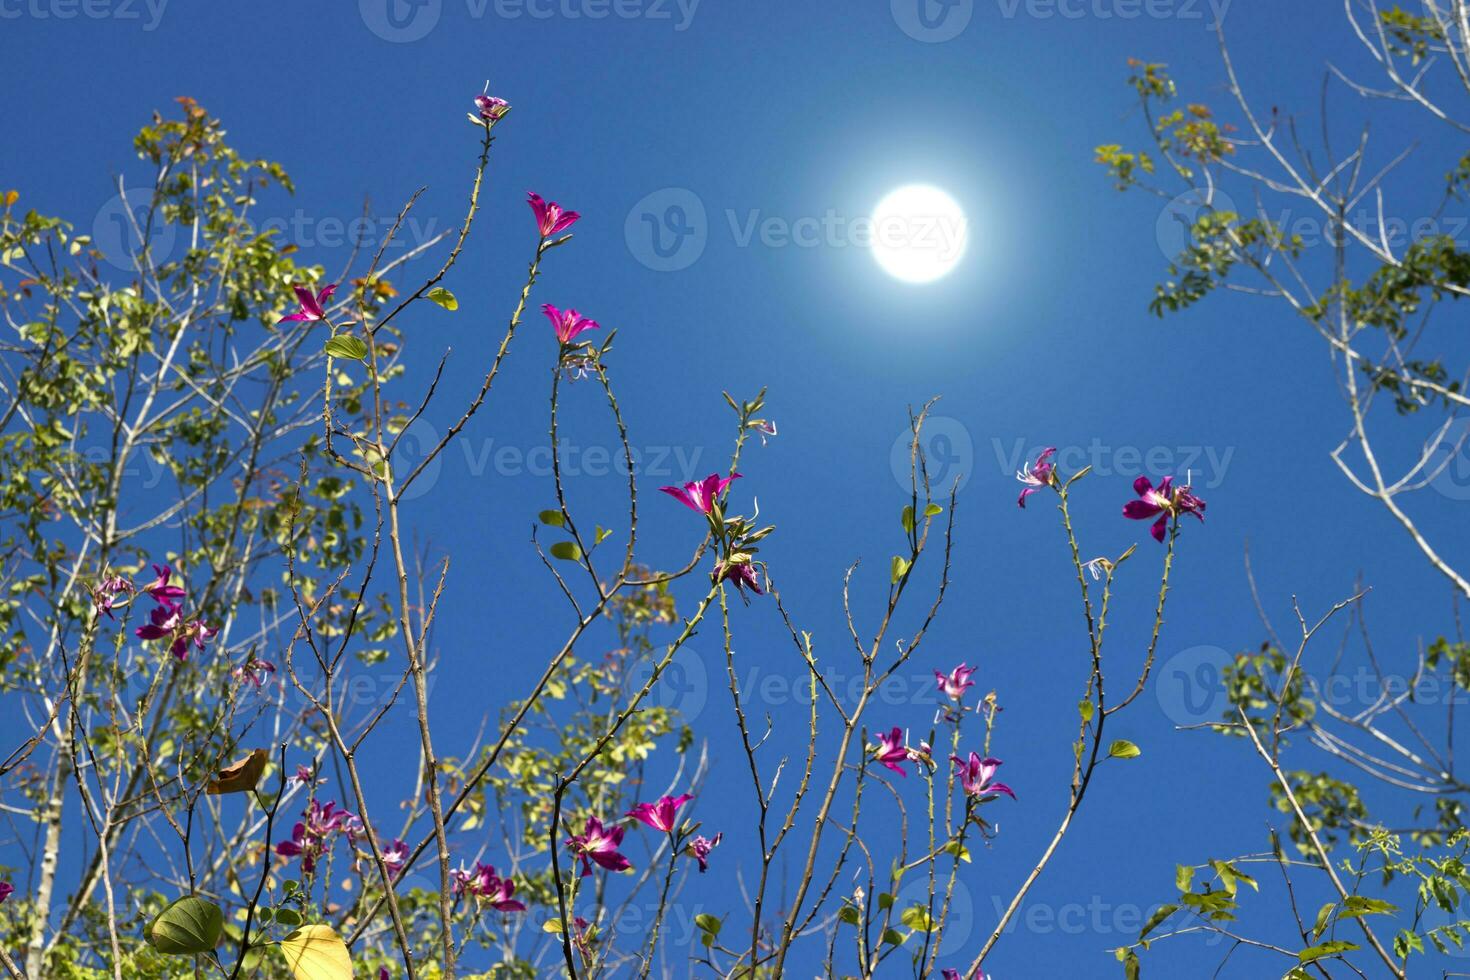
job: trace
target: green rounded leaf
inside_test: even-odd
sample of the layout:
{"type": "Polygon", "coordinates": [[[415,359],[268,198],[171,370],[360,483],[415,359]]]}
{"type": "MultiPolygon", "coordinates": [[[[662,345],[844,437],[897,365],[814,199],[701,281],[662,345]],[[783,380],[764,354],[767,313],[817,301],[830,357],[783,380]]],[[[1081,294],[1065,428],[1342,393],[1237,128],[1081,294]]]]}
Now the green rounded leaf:
{"type": "Polygon", "coordinates": [[[366,358],[368,351],[366,344],[358,338],[350,335],[343,334],[332,337],[325,343],[325,351],[330,357],[350,359],[362,361],[366,358]]]}
{"type": "Polygon", "coordinates": [[[148,941],[158,952],[174,955],[201,954],[213,949],[219,943],[224,927],[224,918],[219,906],[195,896],[185,896],[168,905],[154,920],[148,929],[148,941]]]}
{"type": "Polygon", "coordinates": [[[459,305],[456,297],[448,290],[442,287],[436,287],[427,294],[427,298],[438,305],[449,311],[456,311],[459,305]]]}
{"type": "Polygon", "coordinates": [[[538,518],[540,522],[544,525],[560,527],[564,526],[564,518],[560,511],[556,510],[544,510],[539,513],[538,518]]]}
{"type": "Polygon", "coordinates": [[[551,555],[556,558],[568,561],[578,561],[582,556],[581,550],[575,542],[565,541],[553,544],[550,549],[551,555]]]}
{"type": "Polygon", "coordinates": [[[1112,742],[1108,752],[1109,757],[1124,759],[1136,758],[1141,755],[1141,750],[1133,743],[1127,740],[1120,739],[1112,742]]]}

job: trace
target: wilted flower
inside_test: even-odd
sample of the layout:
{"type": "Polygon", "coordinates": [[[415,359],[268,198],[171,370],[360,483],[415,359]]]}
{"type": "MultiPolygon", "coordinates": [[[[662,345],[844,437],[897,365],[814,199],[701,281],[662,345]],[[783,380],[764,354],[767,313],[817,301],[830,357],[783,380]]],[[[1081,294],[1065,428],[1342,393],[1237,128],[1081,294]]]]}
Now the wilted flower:
{"type": "Polygon", "coordinates": [[[955,773],[960,776],[962,785],[965,793],[981,802],[988,802],[1003,793],[1015,800],[1015,793],[1005,784],[991,781],[1002,761],[987,757],[982,759],[976,752],[970,752],[967,761],[953,754],[950,759],[955,763],[955,773]]]}
{"type": "Polygon", "coordinates": [[[668,486],[660,488],[661,492],[668,494],[692,509],[708,516],[712,512],[714,501],[722,495],[734,480],[741,478],[741,474],[735,473],[728,477],[722,477],[717,472],[700,481],[691,481],[681,486],[668,486]]]}
{"type": "Polygon", "coordinates": [[[875,736],[878,745],[874,752],[875,759],[887,768],[906,777],[907,773],[900,764],[908,759],[910,754],[903,731],[896,726],[887,735],[880,734],[875,736]]]}
{"type": "Polygon", "coordinates": [[[706,872],[708,867],[708,854],[722,841],[722,833],[717,833],[712,840],[702,836],[696,836],[686,848],[686,853],[698,861],[700,874],[706,872]]]}
{"type": "Polygon", "coordinates": [[[116,576],[104,580],[95,586],[92,593],[94,606],[98,613],[105,614],[112,620],[112,611],[119,596],[126,596],[131,597],[135,592],[135,587],[131,581],[124,577],[116,576]]]}
{"type": "Polygon", "coordinates": [[[275,665],[269,661],[257,660],[251,660],[234,668],[232,674],[237,682],[251,685],[258,691],[276,670],[275,665]]]}
{"type": "Polygon", "coordinates": [[[947,675],[938,670],[934,672],[939,686],[949,698],[957,702],[961,700],[966,690],[974,686],[974,682],[969,679],[976,669],[968,667],[965,663],[961,663],[947,675]]]}
{"type": "Polygon", "coordinates": [[[627,816],[636,819],[652,828],[667,833],[672,832],[675,826],[676,813],[679,808],[694,797],[690,794],[684,794],[678,797],[663,796],[655,804],[641,803],[628,812],[627,816]]]}
{"type": "Polygon", "coordinates": [[[756,595],[763,595],[754,567],[747,553],[732,553],[728,558],[717,560],[715,568],[715,582],[730,581],[743,593],[743,587],[749,587],[756,595]]]}
{"type": "Polygon", "coordinates": [[[762,419],[754,419],[747,423],[747,427],[755,430],[760,434],[763,446],[766,445],[768,438],[773,438],[777,436],[777,427],[774,420],[762,419]]]}
{"type": "Polygon", "coordinates": [[[14,892],[14,887],[9,881],[0,881],[0,903],[6,901],[14,892]]]}
{"type": "Polygon", "coordinates": [[[312,785],[315,781],[315,777],[311,768],[304,765],[298,764],[295,775],[290,777],[290,781],[300,785],[312,785]]]}
{"type": "Polygon", "coordinates": [[[570,345],[578,335],[585,331],[600,328],[598,323],[581,315],[574,309],[561,310],[549,303],[543,305],[542,310],[553,326],[558,340],[564,345],[570,345]]]}
{"type": "Polygon", "coordinates": [[[627,858],[618,851],[624,835],[624,829],[620,827],[605,828],[597,817],[588,817],[583,833],[567,839],[565,843],[582,859],[582,877],[592,874],[589,860],[608,870],[618,872],[631,869],[631,865],[627,858]]]}
{"type": "Polygon", "coordinates": [[[281,322],[297,321],[306,322],[325,321],[326,315],[324,308],[337,288],[337,284],[329,284],[314,296],[307,286],[296,284],[292,288],[296,295],[300,309],[297,313],[283,316],[281,322]]]}
{"type": "Polygon", "coordinates": [[[1190,486],[1173,487],[1173,477],[1165,477],[1155,489],[1148,477],[1140,475],[1134,482],[1134,489],[1140,499],[1128,502],[1123,509],[1124,516],[1136,520],[1145,520],[1158,516],[1149,533],[1157,541],[1163,543],[1169,519],[1182,514],[1191,514],[1203,522],[1206,502],[1192,494],[1190,486]]]}
{"type": "Polygon", "coordinates": [[[535,215],[541,237],[545,239],[559,234],[572,226],[580,217],[578,212],[565,210],[555,202],[547,202],[538,194],[533,192],[528,195],[528,202],[535,215]]]}
{"type": "Polygon", "coordinates": [[[1051,484],[1056,468],[1049,460],[1056,451],[1056,447],[1048,447],[1040,453],[1035,463],[1024,469],[1017,472],[1016,477],[1024,486],[1018,498],[1018,506],[1025,508],[1026,497],[1051,484]]]}

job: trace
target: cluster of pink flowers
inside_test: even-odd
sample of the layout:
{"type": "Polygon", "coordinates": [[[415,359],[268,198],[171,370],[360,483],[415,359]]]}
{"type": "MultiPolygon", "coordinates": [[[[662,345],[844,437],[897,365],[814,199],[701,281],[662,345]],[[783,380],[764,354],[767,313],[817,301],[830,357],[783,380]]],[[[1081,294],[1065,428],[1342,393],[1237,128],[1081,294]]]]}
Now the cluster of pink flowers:
{"type": "MultiPolygon", "coordinates": [[[[1184,515],[1190,515],[1203,522],[1206,502],[1193,493],[1189,484],[1175,486],[1173,476],[1165,476],[1156,487],[1148,477],[1140,475],[1134,482],[1133,487],[1139,499],[1127,502],[1123,508],[1123,516],[1135,520],[1154,520],[1149,533],[1159,543],[1164,542],[1170,522],[1184,515]]],[[[1057,487],[1059,479],[1052,457],[1057,451],[1056,447],[1047,447],[1038,456],[1035,462],[1017,472],[1016,477],[1023,485],[1017,504],[1024,509],[1028,497],[1046,487],[1057,487]]],[[[1089,563],[1089,569],[1096,578],[1096,562],[1089,563]]]]}
{"type": "Polygon", "coordinates": [[[275,852],[284,857],[300,857],[303,874],[314,873],[317,861],[329,849],[332,838],[338,834],[344,834],[351,845],[364,830],[362,822],[357,816],[344,809],[339,809],[335,802],[321,803],[313,798],[309,804],[303,820],[294,825],[291,838],[276,845],[275,852]]]}
{"type": "MultiPolygon", "coordinates": [[[[725,528],[718,507],[719,499],[724,495],[734,480],[742,478],[738,472],[725,477],[715,472],[701,481],[691,481],[679,486],[666,486],[659,489],[707,518],[716,537],[723,540],[725,528]]],[[[737,543],[732,541],[715,563],[715,582],[731,581],[743,594],[743,588],[748,588],[757,595],[764,595],[751,554],[737,543]]]]}
{"type": "Polygon", "coordinates": [[[474,897],[483,904],[502,912],[526,911],[526,906],[513,898],[517,886],[508,878],[500,879],[494,866],[477,862],[473,870],[462,867],[450,872],[454,885],[454,894],[467,894],[474,897]]]}
{"type": "Polygon", "coordinates": [[[145,585],[139,586],[127,578],[115,576],[106,579],[92,589],[93,603],[98,612],[114,619],[113,610],[121,605],[130,605],[136,596],[146,595],[156,603],[145,624],[135,629],[135,636],[142,640],[169,639],[169,651],[181,662],[187,661],[190,646],[202,651],[207,643],[219,631],[198,619],[186,619],[180,603],[186,596],[185,589],[172,583],[173,571],[169,566],[154,564],[155,580],[145,585]]]}
{"type": "MultiPolygon", "coordinates": [[[[671,837],[673,846],[697,861],[701,874],[707,870],[709,853],[722,841],[722,833],[717,833],[712,839],[701,835],[685,838],[678,829],[677,816],[679,809],[692,800],[694,796],[686,793],[676,797],[664,796],[654,803],[638,803],[625,816],[671,837]]],[[[632,865],[620,850],[625,831],[622,827],[606,827],[598,817],[588,817],[582,833],[569,838],[564,842],[582,862],[581,876],[591,875],[593,862],[605,869],[617,872],[630,870],[632,865]]]]}

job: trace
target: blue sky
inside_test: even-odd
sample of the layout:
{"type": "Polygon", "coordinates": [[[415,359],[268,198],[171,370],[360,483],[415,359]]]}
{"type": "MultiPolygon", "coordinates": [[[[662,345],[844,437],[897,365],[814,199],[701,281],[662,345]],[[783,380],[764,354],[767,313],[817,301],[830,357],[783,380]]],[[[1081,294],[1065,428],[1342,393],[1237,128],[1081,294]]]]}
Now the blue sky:
{"type": "MultiPolygon", "coordinates": [[[[13,134],[0,149],[0,185],[19,187],[25,203],[88,227],[107,206],[114,174],[135,175],[129,139],[150,112],[188,94],[223,119],[242,152],[281,161],[297,182],[295,200],[275,203],[310,256],[335,269],[348,255],[336,237],[368,196],[382,218],[425,184],[412,241],[457,221],[477,145],[463,114],[485,80],[516,109],[499,129],[477,232],[448,283],[463,304],[458,317],[419,313],[404,324],[426,370],[445,344],[454,348],[435,425],[440,430],[481,375],[532,248],[523,196],[532,188],[583,213],[574,244],[553,254],[537,300],[575,306],[620,332],[614,361],[634,445],[644,454],[644,561],[668,567],[694,542],[698,521],[649,490],[720,467],[732,425],[720,390],[747,397],[764,385],[780,437],[749,451],[734,499],[779,525],[765,552],[789,606],[837,672],[846,671],[839,590],[844,567],[863,558],[860,621],[871,624],[904,499],[890,460],[909,407],[939,394],[934,426],[964,477],[951,599],[907,678],[911,693],[870,716],[873,726],[928,727],[930,669],[968,660],[1005,708],[995,748],[1021,801],[1000,809],[1001,837],[968,871],[973,937],[954,954],[967,962],[1061,816],[1085,653],[1071,572],[1051,509],[1016,510],[1016,457],[1057,444],[1065,466],[1094,465],[1076,503],[1085,552],[1111,555],[1139,542],[1115,608],[1120,678],[1149,628],[1160,549],[1118,512],[1145,463],[1194,472],[1210,521],[1185,531],[1160,655],[1182,670],[1263,640],[1242,567],[1248,541],[1265,606],[1288,629],[1293,594],[1309,615],[1346,596],[1363,573],[1377,640],[1405,670],[1419,642],[1451,627],[1450,593],[1385,514],[1347,485],[1328,456],[1346,423],[1321,343],[1278,303],[1223,295],[1181,316],[1158,322],[1145,309],[1165,265],[1158,200],[1116,193],[1091,159],[1095,144],[1140,141],[1142,123],[1125,82],[1128,56],[1167,61],[1193,98],[1222,102],[1222,75],[1206,0],[963,3],[929,35],[903,0],[800,4],[762,1],[433,0],[390,17],[385,2],[210,4],[0,0],[0,39],[13,134]],[[913,181],[942,185],[966,206],[973,240],[960,269],[937,285],[910,287],[883,276],[847,230],[890,188],[913,181]],[[694,238],[662,269],[641,216],[684,204],[694,238]],[[815,247],[747,240],[741,230],[768,220],[839,228],[815,247]]],[[[1266,776],[1243,744],[1175,729],[1179,690],[1152,687],[1114,731],[1143,747],[1141,760],[1105,767],[1070,838],[1027,905],[1044,910],[1018,925],[987,965],[997,977],[1110,974],[1105,949],[1131,939],[1141,909],[1169,897],[1174,865],[1263,847],[1266,776]],[[1044,922],[1088,908],[1082,928],[1044,922]]],[[[545,441],[545,361],[553,351],[538,317],[527,328],[489,409],[451,450],[412,518],[422,536],[456,555],[438,630],[440,745],[472,740],[481,711],[524,691],[566,616],[522,531],[551,498],[550,479],[524,456],[545,441]]],[[[1242,79],[1260,100],[1315,121],[1325,59],[1361,64],[1344,23],[1309,6],[1235,0],[1224,17],[1242,79]]],[[[614,446],[594,387],[568,392],[569,439],[588,448],[571,491],[588,518],[615,517],[622,485],[596,453],[614,446]]],[[[754,677],[800,678],[771,602],[736,610],[737,652],[754,677]]],[[[741,766],[711,630],[692,647],[712,668],[694,723],[719,767],[741,766]]],[[[745,785],[730,779],[700,800],[701,817],[725,820],[724,875],[740,855],[745,785]]],[[[1415,498],[1430,530],[1462,526],[1463,486],[1415,498]]],[[[1385,161],[1406,134],[1381,112],[1341,99],[1344,122],[1373,117],[1385,161]]],[[[1198,945],[1151,953],[1155,976],[1200,964],[1198,945]]],[[[1432,138],[1406,178],[1437,179],[1449,166],[1432,138]]],[[[712,875],[689,900],[718,913],[734,888],[712,875]]],[[[777,723],[803,723],[797,707],[768,704],[777,723]]],[[[1434,198],[1407,199],[1405,217],[1433,207],[1434,198]]]]}

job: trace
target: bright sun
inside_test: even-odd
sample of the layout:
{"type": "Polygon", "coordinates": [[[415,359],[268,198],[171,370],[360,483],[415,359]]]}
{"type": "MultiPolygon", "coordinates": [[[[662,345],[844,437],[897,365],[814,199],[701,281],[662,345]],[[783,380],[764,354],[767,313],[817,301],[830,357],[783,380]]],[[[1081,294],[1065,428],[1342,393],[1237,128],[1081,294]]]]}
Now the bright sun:
{"type": "Polygon", "coordinates": [[[965,253],[968,239],[967,219],[959,203],[944,191],[931,185],[913,184],[897,188],[884,197],[873,210],[872,254],[882,269],[899,280],[912,283],[927,283],[942,278],[955,268],[965,253]]]}

